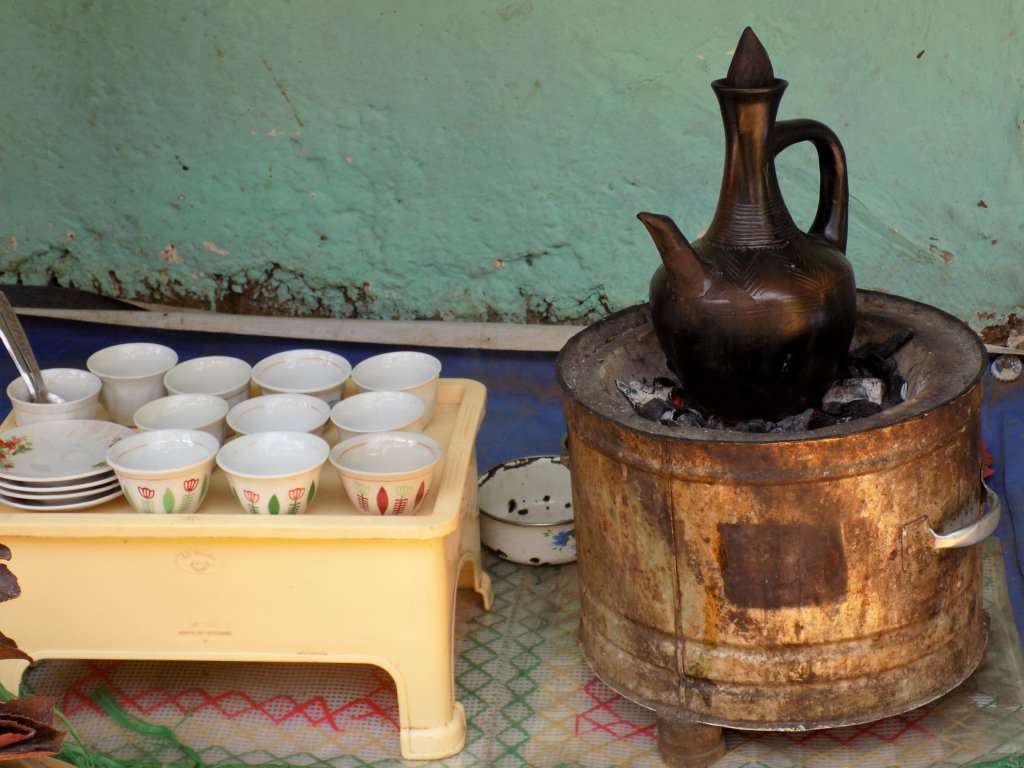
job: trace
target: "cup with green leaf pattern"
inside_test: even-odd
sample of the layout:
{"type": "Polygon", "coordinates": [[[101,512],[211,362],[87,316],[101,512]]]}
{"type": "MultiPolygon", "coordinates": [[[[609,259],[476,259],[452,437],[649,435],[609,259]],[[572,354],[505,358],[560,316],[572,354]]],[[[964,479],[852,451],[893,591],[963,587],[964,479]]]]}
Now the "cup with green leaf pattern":
{"type": "Polygon", "coordinates": [[[136,511],[142,513],[192,513],[198,510],[207,493],[219,443],[214,437],[201,430],[163,429],[138,433],[122,440],[109,449],[106,459],[119,480],[124,496],[136,511]]]}
{"type": "Polygon", "coordinates": [[[321,437],[306,432],[288,431],[268,431],[238,436],[224,445],[217,454],[216,463],[224,473],[233,496],[245,511],[251,514],[279,515],[304,513],[317,494],[321,470],[327,460],[330,449],[328,443],[321,437]]]}

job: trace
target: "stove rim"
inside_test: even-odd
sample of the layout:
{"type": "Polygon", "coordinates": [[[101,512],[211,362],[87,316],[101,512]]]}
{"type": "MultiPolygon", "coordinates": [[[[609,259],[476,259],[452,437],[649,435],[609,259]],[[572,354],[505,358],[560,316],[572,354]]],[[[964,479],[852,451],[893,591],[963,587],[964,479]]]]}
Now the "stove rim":
{"type": "MultiPolygon", "coordinates": [[[[565,397],[569,397],[578,406],[597,418],[610,421],[617,427],[644,438],[669,443],[692,443],[701,445],[760,446],[766,445],[826,442],[895,427],[926,417],[936,409],[958,401],[979,386],[988,367],[988,353],[980,337],[960,319],[940,308],[896,294],[857,288],[858,316],[862,305],[870,307],[873,301],[883,306],[903,303],[943,320],[946,326],[959,331],[978,358],[977,370],[962,387],[950,393],[940,402],[924,403],[921,398],[912,398],[874,415],[819,429],[771,433],[755,433],[721,429],[661,425],[637,415],[625,402],[621,415],[604,412],[583,399],[576,388],[567,382],[563,369],[570,354],[577,352],[589,335],[599,332],[601,327],[632,313],[649,318],[649,305],[642,303],[620,310],[588,326],[569,339],[555,358],[556,379],[565,397]]],[[[592,357],[593,353],[581,357],[592,357]]]]}

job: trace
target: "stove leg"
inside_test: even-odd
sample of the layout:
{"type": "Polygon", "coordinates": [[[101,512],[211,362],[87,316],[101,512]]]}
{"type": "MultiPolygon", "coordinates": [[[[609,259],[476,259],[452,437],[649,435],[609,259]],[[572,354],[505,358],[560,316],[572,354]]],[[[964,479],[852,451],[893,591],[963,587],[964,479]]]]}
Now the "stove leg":
{"type": "Polygon", "coordinates": [[[720,727],[695,722],[668,715],[656,714],[659,752],[665,764],[671,768],[707,768],[724,755],[726,751],[725,741],[720,727]]]}

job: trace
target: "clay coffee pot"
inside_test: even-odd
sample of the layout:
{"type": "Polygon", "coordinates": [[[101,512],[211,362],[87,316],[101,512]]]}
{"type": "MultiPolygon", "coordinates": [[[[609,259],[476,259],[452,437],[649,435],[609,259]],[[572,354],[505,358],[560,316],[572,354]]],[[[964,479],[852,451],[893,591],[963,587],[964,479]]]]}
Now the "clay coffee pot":
{"type": "Polygon", "coordinates": [[[768,54],[749,27],[743,32],[726,78],[711,83],[720,105],[725,134],[725,166],[717,209],[706,233],[691,245],[670,217],[649,213],[637,214],[655,241],[663,261],[650,283],[650,304],[654,328],[671,370],[678,376],[684,393],[694,404],[727,420],[779,419],[815,405],[840,373],[849,348],[855,323],[855,284],[853,271],[844,254],[847,240],[848,190],[844,149],[835,134],[823,124],[809,120],[775,121],[786,81],[776,78],[768,54]],[[815,218],[807,233],[798,229],[785,205],[776,176],[774,157],[786,147],[809,140],[817,150],[820,180],[819,202],[815,218]]]}

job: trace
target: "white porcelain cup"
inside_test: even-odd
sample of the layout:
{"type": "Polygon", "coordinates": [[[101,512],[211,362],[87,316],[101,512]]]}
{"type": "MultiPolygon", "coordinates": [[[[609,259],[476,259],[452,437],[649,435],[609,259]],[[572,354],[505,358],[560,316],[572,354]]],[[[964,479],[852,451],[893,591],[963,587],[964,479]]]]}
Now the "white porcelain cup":
{"type": "Polygon", "coordinates": [[[374,356],[362,361],[353,368],[351,378],[358,392],[388,390],[408,392],[422,398],[426,407],[422,419],[422,429],[428,425],[434,412],[442,364],[436,357],[422,352],[414,351],[395,351],[374,356]]]}
{"type": "Polygon", "coordinates": [[[423,399],[411,393],[385,390],[376,390],[357,393],[335,404],[330,412],[330,419],[336,428],[339,442],[343,441],[361,434],[390,431],[420,432],[422,428],[425,406],[423,399]]]}
{"type": "Polygon", "coordinates": [[[95,418],[101,381],[88,371],[68,368],[54,368],[41,370],[43,381],[48,391],[61,397],[64,402],[56,403],[32,401],[24,380],[19,377],[11,382],[7,390],[17,425],[24,425],[41,421],[64,420],[90,420],[95,418]]]}
{"type": "Polygon", "coordinates": [[[174,513],[195,512],[205,498],[219,445],[215,438],[202,430],[162,429],[137,433],[118,442],[107,451],[106,460],[117,476],[126,499],[140,513],[174,513]]]}
{"type": "Polygon", "coordinates": [[[434,439],[421,433],[403,432],[382,432],[362,435],[339,442],[331,451],[329,460],[336,469],[346,493],[358,512],[366,514],[392,515],[413,514],[430,489],[438,465],[443,455],[443,447],[434,439]]]}
{"type": "Polygon", "coordinates": [[[321,434],[330,416],[330,406],[323,400],[315,396],[302,394],[271,394],[248,399],[232,407],[227,413],[227,426],[237,434],[242,435],[273,431],[287,431],[308,432],[314,434],[321,434]]]}
{"type": "Polygon", "coordinates": [[[276,394],[305,394],[317,397],[332,405],[342,398],[344,386],[349,378],[352,368],[349,362],[342,356],[328,351],[313,349],[295,349],[274,354],[257,362],[252,368],[252,379],[263,395],[276,394]]]}
{"type": "Polygon", "coordinates": [[[149,402],[140,407],[134,414],[134,423],[141,431],[153,431],[167,429],[197,430],[205,432],[215,438],[220,446],[225,441],[226,418],[229,408],[227,401],[218,396],[200,393],[172,394],[149,402]]]}
{"type": "Polygon", "coordinates": [[[236,405],[248,397],[252,367],[246,361],[235,357],[218,355],[195,358],[177,364],[164,375],[164,384],[169,394],[207,394],[219,397],[227,401],[229,407],[236,405]]]}
{"type": "Polygon", "coordinates": [[[144,342],[131,342],[103,348],[90,356],[85,366],[102,381],[100,403],[114,422],[132,427],[135,412],[143,405],[168,394],[163,382],[164,374],[177,363],[177,353],[172,349],[160,344],[144,342]]]}
{"type": "Polygon", "coordinates": [[[282,431],[269,431],[240,436],[230,441],[217,453],[216,462],[225,475],[232,493],[244,510],[252,514],[300,514],[306,511],[316,494],[319,484],[321,471],[328,458],[330,447],[323,438],[304,432],[282,431]]]}

